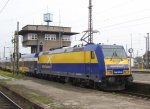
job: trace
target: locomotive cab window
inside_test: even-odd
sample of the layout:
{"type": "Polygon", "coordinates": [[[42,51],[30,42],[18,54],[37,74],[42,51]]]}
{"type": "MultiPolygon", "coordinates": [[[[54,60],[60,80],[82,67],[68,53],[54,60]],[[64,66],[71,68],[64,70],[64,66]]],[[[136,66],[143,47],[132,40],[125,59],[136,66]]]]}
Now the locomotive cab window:
{"type": "Polygon", "coordinates": [[[110,45],[104,46],[103,44],[103,50],[102,48],[105,59],[106,58],[126,58],[127,56],[125,51],[123,47],[121,46],[108,46],[110,45]]]}
{"type": "Polygon", "coordinates": [[[91,59],[94,59],[95,57],[94,51],[91,51],[91,59]]]}

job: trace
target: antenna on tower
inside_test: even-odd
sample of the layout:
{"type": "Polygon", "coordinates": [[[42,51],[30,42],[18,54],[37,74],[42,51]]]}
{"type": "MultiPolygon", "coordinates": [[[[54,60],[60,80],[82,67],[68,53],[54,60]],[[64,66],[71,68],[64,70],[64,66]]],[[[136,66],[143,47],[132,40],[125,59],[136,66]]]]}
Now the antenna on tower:
{"type": "Polygon", "coordinates": [[[47,6],[47,14],[48,12],[48,4],[47,6]]]}
{"type": "Polygon", "coordinates": [[[49,13],[48,12],[48,5],[47,7],[47,13],[44,14],[44,19],[43,17],[44,22],[47,22],[47,26],[49,26],[49,23],[52,22],[53,22],[53,14],[49,13]]]}
{"type": "Polygon", "coordinates": [[[93,8],[92,4],[92,0],[89,0],[89,8],[88,6],[89,12],[88,25],[88,30],[84,31],[85,33],[80,40],[85,42],[88,43],[93,43],[93,33],[97,33],[99,31],[93,31],[93,25],[92,12],[92,6],[93,8]],[[88,34],[88,35],[87,36],[87,34],[88,34]]]}
{"type": "Polygon", "coordinates": [[[61,17],[60,8],[59,11],[59,27],[61,24],[61,17]]]}

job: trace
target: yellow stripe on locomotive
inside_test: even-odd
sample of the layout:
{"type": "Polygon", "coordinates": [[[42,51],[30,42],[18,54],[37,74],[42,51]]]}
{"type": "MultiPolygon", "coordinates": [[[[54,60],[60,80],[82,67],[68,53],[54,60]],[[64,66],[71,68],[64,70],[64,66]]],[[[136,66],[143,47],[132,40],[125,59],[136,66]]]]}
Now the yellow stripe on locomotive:
{"type": "Polygon", "coordinates": [[[40,64],[45,63],[43,64],[52,63],[98,63],[98,60],[96,56],[95,51],[92,51],[93,53],[93,57],[95,58],[91,59],[91,51],[79,51],[81,52],[71,52],[56,54],[51,54],[41,55],[39,58],[38,63],[42,63],[40,64]]]}

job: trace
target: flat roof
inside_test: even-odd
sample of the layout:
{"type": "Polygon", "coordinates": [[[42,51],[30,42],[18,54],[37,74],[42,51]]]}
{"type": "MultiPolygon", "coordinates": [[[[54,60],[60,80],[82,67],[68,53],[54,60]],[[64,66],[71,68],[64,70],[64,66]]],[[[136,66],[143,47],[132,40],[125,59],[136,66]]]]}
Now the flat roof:
{"type": "Polygon", "coordinates": [[[33,26],[38,27],[36,26],[47,27],[60,27],[67,28],[71,28],[71,27],[59,26],[54,26],[48,25],[50,26],[46,25],[27,25],[22,28],[24,28],[29,26],[33,26]]]}
{"type": "MultiPolygon", "coordinates": [[[[44,31],[40,30],[21,30],[20,32],[19,30],[19,35],[23,35],[29,33],[39,33],[52,34],[59,34],[60,32],[61,31],[48,31],[42,30],[44,31]]],[[[72,32],[61,32],[63,35],[73,35],[78,34],[80,33],[72,32]]]]}

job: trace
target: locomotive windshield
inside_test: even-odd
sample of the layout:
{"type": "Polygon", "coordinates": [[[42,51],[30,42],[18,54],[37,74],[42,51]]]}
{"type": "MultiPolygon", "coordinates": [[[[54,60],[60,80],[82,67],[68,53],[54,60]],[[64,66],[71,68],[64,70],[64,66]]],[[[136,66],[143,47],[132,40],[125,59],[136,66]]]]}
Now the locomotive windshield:
{"type": "Polygon", "coordinates": [[[126,52],[125,51],[123,47],[124,46],[118,46],[114,45],[110,46],[103,45],[102,47],[103,53],[105,58],[127,58],[126,52]]]}

